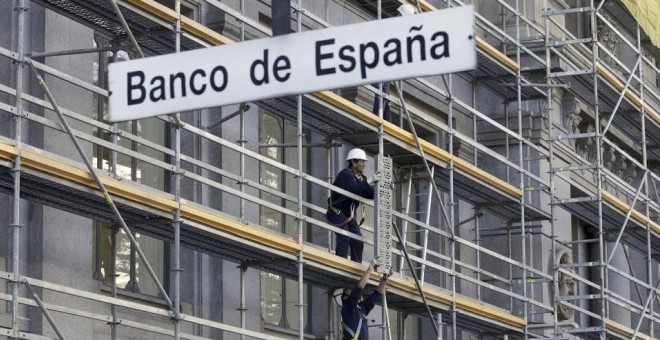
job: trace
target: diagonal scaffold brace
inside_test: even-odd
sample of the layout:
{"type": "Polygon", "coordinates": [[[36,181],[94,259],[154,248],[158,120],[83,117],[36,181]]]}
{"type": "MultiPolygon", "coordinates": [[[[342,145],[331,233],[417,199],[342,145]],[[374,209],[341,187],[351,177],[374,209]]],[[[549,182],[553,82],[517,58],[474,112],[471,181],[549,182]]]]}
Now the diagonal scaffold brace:
{"type": "Polygon", "coordinates": [[[110,207],[129,240],[135,248],[138,255],[166,302],[171,312],[173,318],[177,320],[182,319],[179,313],[175,308],[168,294],[164,288],[139,245],[133,234],[126,223],[107,190],[102,182],[96,173],[94,168],[85,153],[67,121],[61,111],[53,96],[40,73],[39,73],[30,59],[27,62],[38,80],[39,85],[43,88],[48,100],[52,106],[59,119],[62,126],[71,139],[75,147],[89,171],[90,175],[100,190],[106,202],[110,207]]]}
{"type": "MultiPolygon", "coordinates": [[[[435,318],[426,299],[425,295],[418,278],[411,260],[404,245],[401,248],[414,280],[416,287],[428,314],[435,331],[436,335],[439,335],[439,329],[435,318]]],[[[398,239],[401,240],[401,235],[396,224],[392,220],[392,226],[396,234],[398,239]]]]}

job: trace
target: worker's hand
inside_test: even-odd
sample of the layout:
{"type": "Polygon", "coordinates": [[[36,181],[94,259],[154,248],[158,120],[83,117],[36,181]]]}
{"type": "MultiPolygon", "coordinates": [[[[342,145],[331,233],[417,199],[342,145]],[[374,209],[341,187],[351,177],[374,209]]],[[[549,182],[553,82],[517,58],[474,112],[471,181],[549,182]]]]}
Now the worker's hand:
{"type": "Polygon", "coordinates": [[[389,272],[382,275],[381,280],[381,282],[386,282],[393,273],[393,269],[391,267],[389,271],[389,272]]]}
{"type": "Polygon", "coordinates": [[[378,182],[382,179],[382,175],[380,171],[376,171],[368,181],[370,184],[378,182]]]}
{"type": "Polygon", "coordinates": [[[378,259],[379,258],[376,257],[372,258],[372,259],[370,263],[370,269],[371,267],[374,271],[379,266],[378,259]]]}

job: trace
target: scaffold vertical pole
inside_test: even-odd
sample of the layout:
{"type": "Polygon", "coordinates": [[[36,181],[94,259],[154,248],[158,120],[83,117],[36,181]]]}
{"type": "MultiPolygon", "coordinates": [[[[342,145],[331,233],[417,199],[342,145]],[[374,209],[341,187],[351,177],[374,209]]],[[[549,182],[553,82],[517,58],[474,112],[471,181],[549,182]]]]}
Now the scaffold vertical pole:
{"type": "MultiPolygon", "coordinates": [[[[551,248],[550,259],[552,274],[552,285],[550,295],[553,306],[552,325],[553,337],[559,337],[559,328],[558,324],[559,292],[558,281],[559,275],[556,256],[557,248],[556,246],[557,238],[555,226],[556,204],[550,204],[550,222],[551,248]]],[[[551,69],[550,62],[551,58],[550,53],[551,51],[549,37],[550,32],[549,27],[550,21],[547,15],[543,15],[544,31],[545,59],[545,73],[547,87],[546,88],[546,107],[549,124],[549,128],[548,159],[549,167],[552,167],[554,163],[554,128],[550,114],[552,105],[552,100],[553,90],[551,86],[551,69]]],[[[555,181],[554,183],[555,172],[549,170],[550,200],[554,199],[556,194],[555,181]]],[[[548,0],[544,0],[544,10],[547,14],[549,10],[548,0]]]]}
{"type": "MultiPolygon", "coordinates": [[[[596,163],[597,167],[596,171],[597,183],[597,203],[598,207],[597,211],[598,221],[598,252],[599,258],[598,267],[600,279],[600,290],[598,298],[600,302],[600,339],[606,339],[606,310],[607,306],[606,291],[607,284],[606,267],[605,261],[606,257],[605,252],[607,247],[605,237],[605,232],[603,227],[602,179],[603,175],[602,168],[602,146],[601,125],[599,107],[599,101],[597,67],[599,49],[597,43],[592,44],[591,68],[594,75],[593,80],[594,115],[596,140],[596,163]]],[[[591,36],[594,41],[598,41],[597,24],[597,14],[595,11],[594,0],[589,0],[590,12],[591,36]]]]}
{"type": "MultiPolygon", "coordinates": [[[[113,224],[111,227],[111,256],[110,260],[111,294],[113,298],[117,298],[117,283],[116,262],[117,240],[117,234],[119,230],[118,226],[113,224]]],[[[118,319],[117,316],[117,308],[115,304],[111,304],[111,317],[112,319],[110,323],[111,331],[111,340],[116,340],[117,334],[118,319]]],[[[113,148],[110,155],[110,164],[111,168],[110,170],[114,178],[118,177],[117,167],[118,161],[117,149],[113,148]]],[[[115,148],[118,144],[119,138],[118,123],[112,123],[112,143],[115,148]]],[[[112,63],[117,62],[118,56],[118,50],[113,51],[113,58],[112,63]]]]}
{"type": "MultiPolygon", "coordinates": [[[[422,234],[422,261],[420,273],[420,282],[425,283],[425,276],[426,262],[428,250],[428,228],[423,228],[422,234]]],[[[425,214],[425,225],[430,225],[430,221],[432,209],[433,187],[434,186],[430,185],[429,186],[427,197],[427,204],[425,214]]],[[[434,176],[435,166],[431,167],[430,181],[434,181],[434,176]]]]}
{"type": "MultiPolygon", "coordinates": [[[[452,301],[451,305],[452,335],[452,339],[458,339],[457,318],[457,283],[456,260],[456,233],[454,221],[457,204],[455,201],[454,182],[455,169],[454,166],[454,134],[455,134],[453,102],[454,102],[453,91],[453,78],[451,74],[446,75],[441,75],[448,94],[448,125],[449,129],[448,134],[448,150],[451,155],[448,165],[449,175],[449,181],[448,185],[449,189],[448,196],[449,201],[448,203],[449,211],[447,219],[447,227],[450,232],[450,273],[452,301]]],[[[447,9],[452,7],[451,1],[447,1],[447,9]]],[[[431,182],[435,183],[432,172],[431,174],[431,182]]],[[[439,204],[443,206],[443,201],[439,199],[439,204]]]]}
{"type": "MultiPolygon", "coordinates": [[[[14,160],[12,171],[14,177],[13,190],[13,207],[12,218],[10,226],[11,231],[12,271],[11,291],[12,297],[11,305],[12,313],[11,317],[12,323],[12,336],[18,339],[19,333],[18,317],[20,279],[19,264],[20,226],[21,228],[20,212],[21,208],[20,204],[21,182],[21,156],[19,152],[14,160]]],[[[17,148],[21,148],[22,138],[22,121],[23,109],[22,102],[23,82],[24,60],[24,44],[25,16],[28,9],[24,0],[16,0],[14,9],[17,17],[17,24],[16,31],[12,30],[12,34],[18,56],[18,60],[16,64],[16,78],[15,82],[16,90],[15,100],[16,112],[14,116],[14,141],[17,148]]]]}
{"type": "MultiPolygon", "coordinates": [[[[644,105],[641,105],[640,115],[642,138],[640,142],[642,154],[642,164],[644,167],[646,180],[644,184],[645,202],[645,214],[648,221],[652,221],[650,214],[650,206],[649,202],[651,195],[649,189],[649,183],[652,179],[647,178],[650,176],[648,168],[648,143],[647,139],[645,118],[646,114],[644,105]]],[[[646,238],[647,284],[651,287],[653,280],[653,263],[652,236],[650,223],[646,223],[646,238]]],[[[641,28],[638,22],[636,28],[636,45],[638,50],[639,58],[642,59],[643,55],[641,40],[641,28]]],[[[643,82],[639,83],[639,90],[640,99],[643,103],[645,99],[645,87],[643,82]]],[[[637,70],[639,79],[644,79],[644,62],[641,62],[637,70]]],[[[654,328],[655,322],[649,321],[649,335],[654,339],[654,328]]],[[[649,309],[649,314],[654,315],[654,304],[650,304],[649,309]]],[[[655,294],[651,288],[647,294],[655,294]]]]}
{"type": "MultiPolygon", "coordinates": [[[[475,242],[477,247],[479,248],[481,247],[480,220],[481,213],[479,207],[476,207],[475,212],[475,242]]],[[[478,270],[476,274],[477,278],[477,281],[481,282],[481,270],[482,272],[481,263],[481,251],[478,250],[476,253],[476,266],[478,270]]],[[[482,285],[477,285],[476,289],[477,297],[477,301],[481,301],[481,292],[482,285]]]]}
{"type": "Polygon", "coordinates": [[[326,339],[330,340],[334,340],[335,328],[336,328],[335,315],[335,302],[334,289],[330,288],[327,292],[327,322],[326,339]]]}
{"type": "MultiPolygon", "coordinates": [[[[404,210],[404,214],[407,218],[409,216],[411,200],[412,186],[414,172],[411,166],[409,176],[407,183],[407,188],[406,201],[404,210]]],[[[401,230],[402,235],[402,239],[399,240],[401,247],[405,247],[407,240],[407,231],[408,221],[403,218],[401,230]]],[[[402,278],[404,275],[404,256],[401,256],[399,260],[399,267],[398,265],[399,274],[402,278]]]]}
{"type": "MultiPolygon", "coordinates": [[[[111,249],[110,267],[111,287],[111,295],[113,298],[117,298],[117,280],[116,263],[117,241],[117,234],[119,231],[119,227],[113,224],[111,227],[110,245],[111,249]]],[[[117,340],[117,329],[119,324],[117,314],[117,307],[114,303],[110,305],[111,313],[110,329],[111,331],[111,340],[117,340]]]]}
{"type": "MultiPolygon", "coordinates": [[[[240,294],[240,306],[239,308],[241,324],[240,325],[242,329],[246,329],[246,314],[247,310],[246,299],[246,286],[247,282],[246,277],[248,267],[244,261],[239,267],[240,273],[240,280],[239,284],[240,294]]],[[[246,339],[245,335],[241,333],[240,338],[242,340],[246,339]]]]}
{"type": "Polygon", "coordinates": [[[382,303],[382,308],[384,312],[383,327],[385,335],[385,336],[382,338],[388,340],[392,340],[391,332],[390,321],[388,310],[387,297],[387,293],[386,293],[381,297],[383,298],[382,303]]]}
{"type": "MultiPolygon", "coordinates": [[[[513,264],[509,263],[508,266],[508,278],[507,276],[508,281],[509,291],[511,294],[508,299],[509,299],[509,310],[514,310],[513,285],[513,264]]],[[[506,227],[507,235],[507,255],[509,258],[513,258],[513,252],[512,229],[511,222],[507,221],[506,227]]]]}
{"type": "MultiPolygon", "coordinates": [[[[177,313],[174,314],[172,320],[174,324],[174,339],[179,340],[180,332],[180,318],[178,313],[180,310],[180,283],[181,279],[180,254],[180,242],[181,214],[180,205],[181,207],[181,181],[182,177],[181,158],[181,130],[182,124],[180,120],[180,113],[176,112],[173,116],[175,138],[174,142],[175,152],[174,194],[176,203],[176,207],[173,218],[174,240],[174,261],[172,270],[174,275],[173,286],[174,309],[177,313]]],[[[181,4],[180,0],[175,0],[174,6],[175,6],[176,19],[174,27],[175,45],[175,53],[180,53],[181,47],[181,4]]]]}
{"type": "MultiPolygon", "coordinates": [[[[241,152],[239,155],[239,168],[241,181],[239,182],[239,186],[240,190],[243,195],[239,198],[239,215],[242,222],[246,221],[245,210],[245,199],[243,198],[245,193],[245,155],[241,152]]],[[[239,144],[243,149],[246,143],[245,130],[245,110],[240,110],[241,112],[239,116],[239,144]]],[[[245,22],[241,19],[239,25],[240,33],[240,41],[245,41],[245,22]]],[[[245,14],[245,0],[240,0],[239,7],[240,5],[240,13],[243,17],[245,14]]]]}
{"type": "MultiPolygon", "coordinates": [[[[330,185],[332,182],[333,157],[331,149],[330,143],[328,143],[328,147],[325,149],[326,169],[326,180],[330,185]]],[[[335,249],[334,244],[335,240],[334,239],[332,230],[327,230],[326,234],[327,236],[327,243],[329,249],[335,249]]],[[[330,197],[331,193],[331,189],[326,189],[326,197],[330,197]]]]}
{"type": "MultiPolygon", "coordinates": [[[[302,95],[297,95],[297,146],[296,150],[297,160],[297,203],[297,239],[300,249],[298,256],[298,303],[299,331],[298,336],[299,340],[304,340],[305,310],[304,289],[304,277],[303,273],[304,255],[303,249],[304,239],[304,235],[303,230],[305,225],[303,218],[304,211],[303,210],[303,176],[304,172],[303,155],[303,140],[304,136],[303,129],[303,110],[302,95]]],[[[302,0],[297,0],[296,20],[297,24],[297,32],[302,32],[302,0]]]]}
{"type": "MultiPolygon", "coordinates": [[[[524,320],[528,320],[528,300],[527,267],[527,253],[526,244],[528,243],[526,230],[525,211],[525,198],[524,155],[523,139],[519,139],[518,142],[519,178],[519,186],[522,193],[520,201],[521,247],[521,258],[522,268],[521,279],[523,300],[522,303],[522,316],[524,320]]],[[[517,105],[518,135],[523,137],[522,124],[522,109],[521,67],[516,70],[517,105]]],[[[520,15],[519,0],[516,0],[515,4],[516,14],[515,12],[516,28],[516,41],[520,41],[520,15]]],[[[521,52],[520,45],[516,43],[516,61],[520,66],[521,62],[521,52]]],[[[528,333],[527,324],[524,325],[524,339],[528,339],[528,333]]]]}
{"type": "MultiPolygon", "coordinates": [[[[381,171],[382,160],[384,157],[384,143],[383,139],[384,133],[384,121],[383,116],[384,111],[383,88],[383,82],[377,83],[378,113],[379,122],[378,127],[378,162],[376,162],[376,172],[381,171]]],[[[374,258],[376,258],[382,251],[380,242],[382,230],[380,230],[381,224],[381,202],[382,189],[380,183],[376,183],[374,209],[374,258]]],[[[383,305],[381,317],[383,323],[381,339],[387,339],[389,324],[385,321],[388,320],[387,311],[386,294],[383,295],[383,305]]],[[[377,0],[377,21],[382,19],[382,0],[377,0]]],[[[385,259],[378,259],[380,261],[385,259]]]]}

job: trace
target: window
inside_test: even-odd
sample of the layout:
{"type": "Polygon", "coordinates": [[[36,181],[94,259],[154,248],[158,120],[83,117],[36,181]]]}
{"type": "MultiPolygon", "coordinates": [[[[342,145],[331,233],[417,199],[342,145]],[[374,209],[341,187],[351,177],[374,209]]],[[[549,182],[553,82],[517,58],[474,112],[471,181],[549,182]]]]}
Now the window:
{"type": "MultiPolygon", "coordinates": [[[[160,294],[156,284],[150,276],[145,266],[140,259],[130,241],[121,227],[113,227],[107,224],[98,223],[95,229],[94,236],[95,240],[94,247],[95,278],[107,285],[111,284],[113,271],[112,267],[114,262],[117,288],[134,293],[156,296],[160,294]],[[116,245],[113,255],[113,241],[116,245]]],[[[134,232],[134,236],[160,281],[166,288],[165,263],[166,245],[163,241],[134,232]]]]}
{"type": "MultiPolygon", "coordinates": [[[[131,292],[157,296],[160,292],[136,252],[125,232],[120,228],[97,222],[93,234],[94,245],[93,250],[94,278],[109,285],[112,279],[113,267],[117,276],[117,287],[131,292]]],[[[165,190],[165,171],[147,161],[139,160],[117,152],[116,157],[117,162],[115,171],[118,176],[161,190],[165,190]]],[[[167,257],[169,253],[165,242],[133,231],[139,245],[157,275],[160,282],[165,286],[167,257]]],[[[133,134],[160,145],[166,144],[166,127],[164,122],[154,118],[146,120],[124,122],[116,124],[120,130],[133,134]]],[[[119,62],[131,59],[129,51],[117,51],[115,56],[114,52],[100,53],[98,62],[94,66],[94,84],[107,89],[107,65],[115,59],[119,62]]],[[[157,151],[119,135],[117,139],[118,145],[160,161],[165,161],[165,156],[157,151]]],[[[100,169],[111,171],[112,161],[112,150],[97,145],[93,151],[93,163],[100,169]]],[[[108,98],[97,94],[94,99],[96,119],[107,123],[108,98]]],[[[108,141],[112,141],[112,134],[108,131],[99,128],[94,135],[108,141]]],[[[110,44],[102,38],[97,37],[94,42],[94,46],[105,47],[110,44]]]]}
{"type": "MultiPolygon", "coordinates": [[[[259,130],[260,150],[261,155],[292,167],[297,167],[296,147],[286,147],[286,145],[294,145],[297,141],[297,129],[295,124],[261,110],[260,115],[260,126],[259,130]]],[[[296,197],[297,193],[297,180],[294,175],[268,164],[260,163],[260,183],[275,191],[296,197]]],[[[297,237],[297,222],[293,217],[265,207],[261,207],[260,218],[260,224],[273,230],[281,232],[293,237],[297,237]]],[[[297,207],[296,203],[282,198],[274,193],[262,191],[261,198],[296,212],[297,207]]],[[[307,149],[303,149],[303,171],[307,171],[307,149]]],[[[303,197],[307,196],[307,188],[303,186],[303,197]]],[[[309,132],[303,131],[304,135],[309,136],[309,132]]]]}
{"type": "MultiPolygon", "coordinates": [[[[298,285],[297,281],[285,278],[277,274],[261,272],[261,297],[262,319],[268,324],[288,329],[298,330],[299,326],[298,319],[299,315],[298,300],[298,285]]],[[[295,144],[297,140],[297,129],[295,124],[261,110],[259,114],[259,138],[261,155],[291,166],[297,167],[296,147],[286,147],[282,144],[295,144]]],[[[281,192],[295,197],[297,192],[297,182],[294,176],[268,164],[260,163],[260,180],[262,184],[273,190],[273,193],[262,191],[261,198],[294,211],[296,210],[296,203],[285,200],[274,193],[281,192]]],[[[260,207],[260,220],[261,224],[275,231],[281,232],[293,237],[297,236],[297,221],[292,217],[265,207],[260,207]]],[[[304,285],[303,293],[305,302],[304,312],[306,329],[310,328],[309,319],[310,301],[308,293],[309,285],[304,285]]],[[[307,150],[304,150],[303,159],[303,170],[306,171],[307,157],[307,150]]],[[[303,187],[303,197],[307,195],[307,190],[303,187]]]]}
{"type": "MultiPolygon", "coordinates": [[[[152,165],[149,161],[137,160],[117,151],[116,175],[161,190],[165,189],[165,172],[162,168],[152,165]]],[[[166,125],[162,120],[154,118],[117,123],[117,129],[141,137],[158,145],[166,145],[166,125]]],[[[115,60],[119,62],[131,60],[130,51],[118,50],[115,56],[114,52],[100,53],[98,62],[94,64],[94,84],[104,88],[108,86],[107,65],[115,60]]],[[[131,140],[118,135],[117,140],[118,145],[160,161],[166,161],[164,154],[140,143],[131,140]]],[[[111,171],[111,150],[98,146],[94,148],[93,163],[100,169],[111,171]]],[[[97,94],[94,99],[95,118],[107,124],[108,104],[108,98],[97,94]]],[[[111,142],[112,138],[111,132],[100,128],[94,132],[96,136],[111,142]]],[[[111,45],[102,38],[97,38],[94,42],[94,46],[105,47],[111,45]]]]}
{"type": "Polygon", "coordinates": [[[414,340],[412,339],[421,339],[420,328],[420,320],[418,316],[405,313],[406,312],[399,312],[389,309],[388,310],[389,317],[390,323],[390,332],[393,338],[414,340]]]}

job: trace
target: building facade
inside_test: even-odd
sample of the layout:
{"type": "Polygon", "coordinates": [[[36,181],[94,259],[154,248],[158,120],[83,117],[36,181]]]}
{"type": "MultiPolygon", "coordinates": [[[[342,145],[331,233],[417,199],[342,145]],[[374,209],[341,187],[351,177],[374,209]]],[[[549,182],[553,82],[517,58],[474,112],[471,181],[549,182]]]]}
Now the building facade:
{"type": "MultiPolygon", "coordinates": [[[[339,288],[353,285],[380,244],[375,235],[383,223],[378,202],[363,199],[365,261],[361,265],[334,255],[335,232],[344,232],[326,223],[324,215],[333,177],[346,166],[345,155],[353,147],[363,148],[369,156],[367,176],[383,170],[378,154],[392,158],[393,188],[378,192],[392,197],[391,276],[385,302],[368,316],[372,339],[519,339],[656,338],[660,309],[657,293],[660,240],[658,183],[660,172],[660,105],[659,34],[653,22],[659,10],[653,1],[585,0],[410,1],[418,13],[458,6],[474,5],[478,66],[472,71],[390,82],[388,94],[378,90],[377,84],[316,92],[117,123],[108,122],[108,64],[268,37],[272,35],[271,1],[163,0],[10,0],[0,2],[0,226],[0,286],[0,335],[10,338],[125,339],[340,339],[339,288]],[[393,115],[388,122],[373,112],[381,94],[393,115]],[[89,173],[94,167],[98,182],[89,173]]],[[[292,0],[291,33],[396,17],[403,0],[292,0]]]]}

